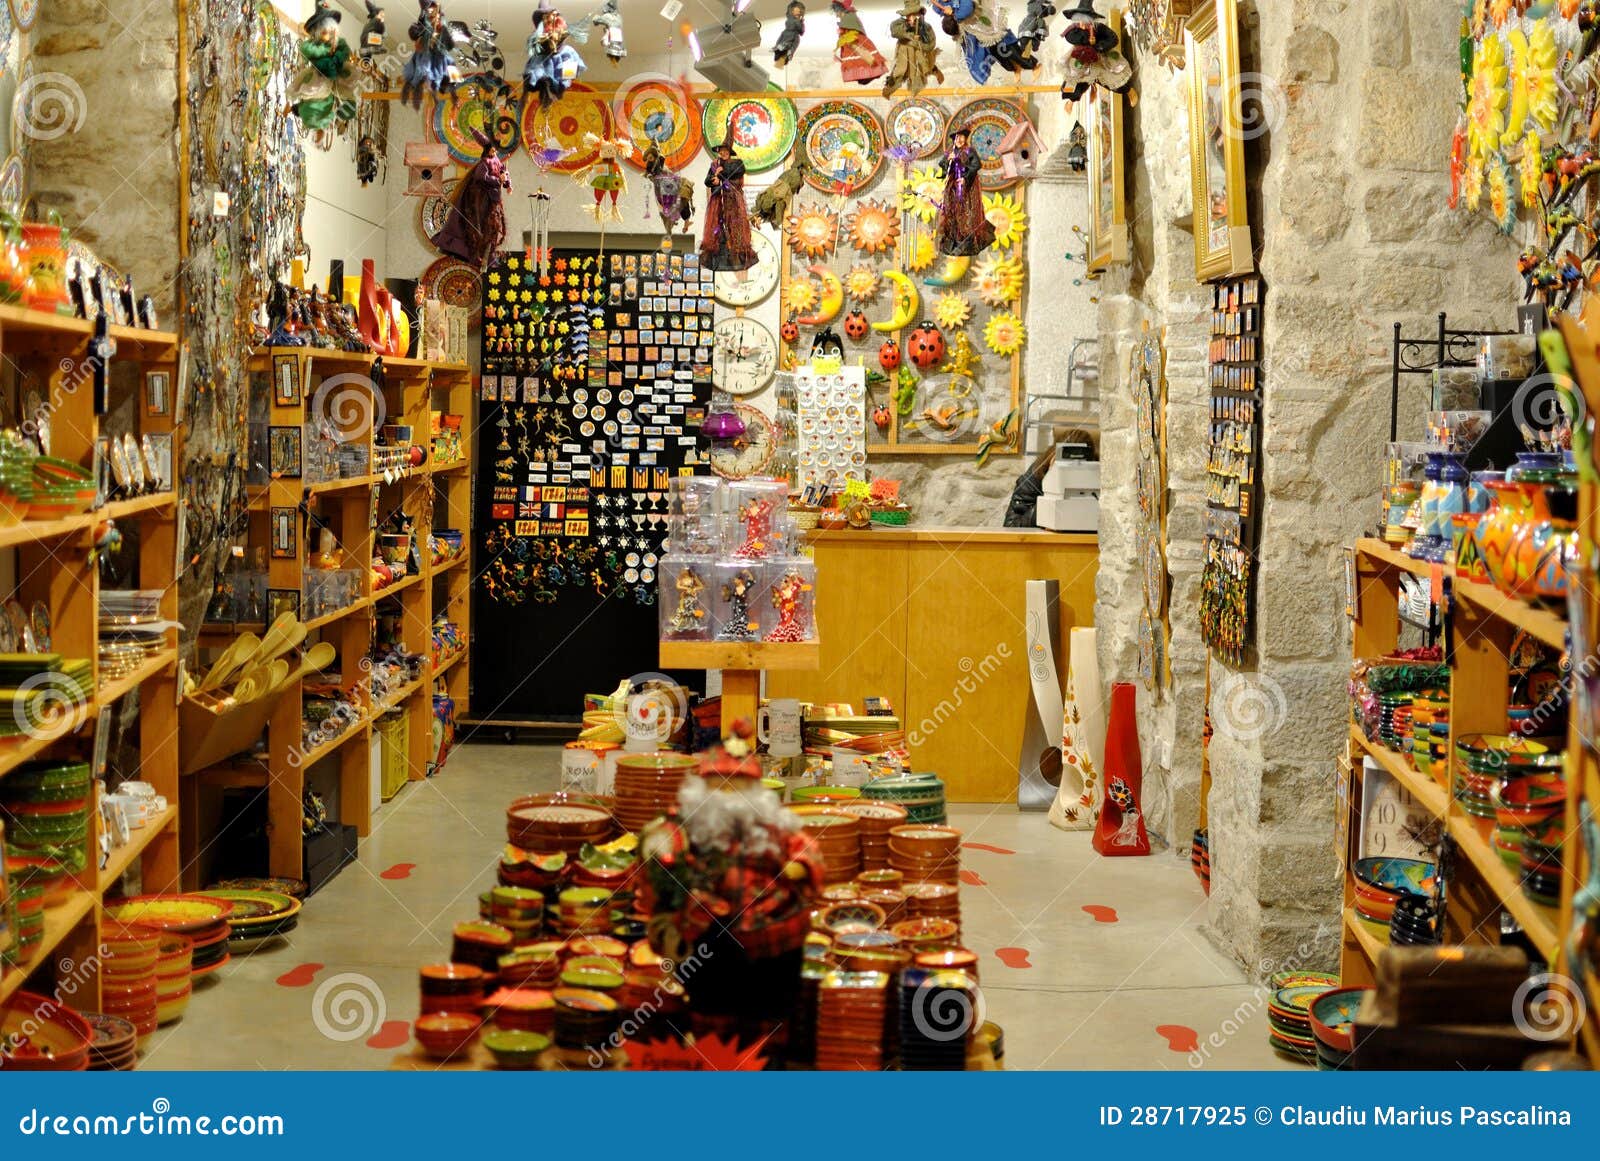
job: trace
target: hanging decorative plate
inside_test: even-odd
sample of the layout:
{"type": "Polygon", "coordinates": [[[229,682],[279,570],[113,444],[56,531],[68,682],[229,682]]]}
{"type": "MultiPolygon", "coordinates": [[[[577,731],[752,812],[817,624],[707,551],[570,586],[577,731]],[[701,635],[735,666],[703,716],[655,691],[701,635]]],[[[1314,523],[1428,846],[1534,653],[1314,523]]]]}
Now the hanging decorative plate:
{"type": "Polygon", "coordinates": [[[1157,635],[1157,631],[1148,609],[1141,610],[1138,632],[1139,659],[1138,663],[1141,682],[1147,690],[1155,690],[1162,667],[1162,649],[1157,635]]]}
{"type": "Polygon", "coordinates": [[[801,205],[784,222],[784,232],[792,249],[810,258],[822,257],[832,252],[836,246],[838,233],[838,217],[832,210],[816,205],[801,205]]]}
{"type": "Polygon", "coordinates": [[[1026,341],[1026,328],[1017,315],[1008,311],[992,315],[984,326],[984,340],[990,350],[1002,357],[1009,357],[1016,354],[1026,341]]]}
{"type": "Polygon", "coordinates": [[[774,421],[757,407],[741,402],[734,402],[734,409],[746,426],[745,434],[731,444],[714,445],[709,454],[710,466],[718,475],[728,479],[744,479],[764,473],[773,459],[778,439],[778,433],[774,421]]]}
{"type": "Polygon", "coordinates": [[[899,234],[899,223],[897,215],[888,204],[877,200],[861,199],[856,202],[857,207],[849,222],[849,233],[852,244],[858,251],[871,255],[880,254],[892,248],[899,234]]]}
{"type": "Polygon", "coordinates": [[[575,82],[561,99],[544,108],[537,100],[525,102],[521,115],[522,143],[531,155],[548,148],[565,149],[565,154],[547,166],[551,171],[570,174],[583,168],[598,158],[600,149],[585,144],[585,135],[591,133],[602,139],[611,138],[613,130],[609,104],[589,86],[575,82]]]}
{"type": "Polygon", "coordinates": [[[1146,606],[1154,617],[1159,617],[1163,610],[1165,599],[1165,566],[1159,538],[1152,534],[1145,541],[1143,549],[1143,569],[1144,593],[1146,606]]]}
{"type": "Polygon", "coordinates": [[[611,103],[614,125],[633,143],[632,153],[624,160],[638,168],[644,168],[644,147],[652,142],[662,155],[667,168],[676,171],[688,165],[700,151],[703,139],[700,102],[686,86],[667,76],[646,76],[619,90],[611,103]]]}
{"type": "Polygon", "coordinates": [[[1027,119],[1024,110],[1013,101],[997,98],[983,98],[969,102],[956,112],[951,120],[950,129],[967,128],[970,133],[972,146],[984,161],[979,181],[982,188],[990,190],[1007,188],[1020,179],[1005,176],[999,154],[1000,144],[1008,132],[1017,124],[1027,119]]]}
{"type": "Polygon", "coordinates": [[[21,157],[14,153],[9,156],[0,168],[0,208],[19,210],[25,198],[25,169],[21,157]]]}
{"type": "Polygon", "coordinates": [[[39,0],[9,0],[9,7],[17,27],[25,32],[30,31],[36,21],[39,9],[39,0]]]}
{"type": "Polygon", "coordinates": [[[443,195],[432,195],[423,199],[419,211],[419,225],[423,234],[430,243],[434,243],[438,235],[444,228],[452,206],[456,190],[461,179],[451,178],[444,181],[443,186],[445,191],[443,195]]]}
{"type": "Polygon", "coordinates": [[[475,313],[481,309],[481,275],[471,265],[453,258],[440,258],[427,268],[420,278],[418,285],[425,299],[436,299],[447,306],[464,307],[475,313]]]}
{"type": "Polygon", "coordinates": [[[885,121],[886,134],[890,143],[905,146],[915,151],[916,159],[927,159],[938,155],[943,147],[949,118],[943,107],[936,102],[925,98],[913,97],[904,99],[891,107],[885,121]]]}
{"type": "Polygon", "coordinates": [[[854,100],[831,100],[820,102],[808,110],[800,120],[799,143],[808,166],[804,173],[804,180],[814,188],[829,193],[850,193],[865,187],[875,178],[884,160],[885,139],[882,124],[868,107],[854,100]]]}
{"type": "Polygon", "coordinates": [[[499,79],[490,75],[475,75],[465,79],[452,99],[435,102],[433,120],[434,133],[458,163],[470,166],[479,160],[482,150],[472,135],[473,130],[481,131],[492,140],[502,155],[514,152],[518,144],[521,115],[520,101],[513,97],[497,98],[499,79]]]}
{"type": "Polygon", "coordinates": [[[8,64],[15,37],[15,28],[11,11],[8,6],[0,5],[0,58],[5,58],[8,64]]]}
{"type": "Polygon", "coordinates": [[[1139,453],[1143,461],[1152,461],[1156,453],[1157,434],[1155,428],[1156,411],[1152,391],[1152,385],[1147,377],[1139,376],[1135,381],[1136,409],[1136,425],[1139,453]]]}
{"type": "Polygon", "coordinates": [[[760,173],[783,164],[794,144],[798,125],[798,116],[793,102],[783,96],[772,97],[739,99],[715,98],[706,101],[702,108],[702,128],[705,147],[711,149],[720,144],[731,127],[737,156],[744,162],[748,173],[760,173]]]}

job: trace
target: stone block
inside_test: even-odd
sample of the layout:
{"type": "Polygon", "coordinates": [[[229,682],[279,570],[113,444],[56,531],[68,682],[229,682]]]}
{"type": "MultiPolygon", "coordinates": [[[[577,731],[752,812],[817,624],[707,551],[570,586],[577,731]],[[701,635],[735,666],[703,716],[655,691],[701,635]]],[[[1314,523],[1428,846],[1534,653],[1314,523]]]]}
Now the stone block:
{"type": "Polygon", "coordinates": [[[1372,0],[1367,16],[1367,43],[1370,50],[1370,63],[1376,67],[1397,68],[1409,62],[1409,24],[1406,6],[1401,0],[1372,0]]]}
{"type": "Polygon", "coordinates": [[[1456,68],[1414,67],[1401,69],[1373,68],[1362,74],[1356,160],[1361,166],[1378,169],[1437,173],[1448,153],[1458,111],[1452,102],[1419,100],[1417,94],[1447,91],[1459,82],[1456,68]]]}
{"type": "Polygon", "coordinates": [[[1290,82],[1309,82],[1326,83],[1335,80],[1338,75],[1340,44],[1331,33],[1315,25],[1307,24],[1296,28],[1289,36],[1284,47],[1283,80],[1290,82]]]}

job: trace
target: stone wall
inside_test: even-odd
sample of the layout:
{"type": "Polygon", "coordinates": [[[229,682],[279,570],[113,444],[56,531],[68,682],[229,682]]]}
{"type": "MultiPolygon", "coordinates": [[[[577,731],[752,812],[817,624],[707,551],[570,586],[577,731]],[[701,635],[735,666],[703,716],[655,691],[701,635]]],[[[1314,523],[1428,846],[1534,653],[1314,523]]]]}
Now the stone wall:
{"type": "MultiPolygon", "coordinates": [[[[1390,335],[1395,321],[1426,327],[1440,309],[1465,326],[1512,321],[1515,246],[1484,221],[1446,210],[1447,160],[1457,104],[1458,7],[1433,0],[1380,0],[1364,5],[1241,0],[1244,70],[1261,74],[1266,130],[1246,145],[1258,265],[1266,284],[1263,449],[1255,662],[1242,671],[1212,662],[1211,930],[1246,965],[1329,963],[1337,939],[1338,895],[1332,848],[1336,769],[1344,757],[1349,635],[1343,615],[1342,548],[1373,523],[1387,433],[1390,335]]],[[[1132,559],[1132,404],[1125,385],[1126,351],[1145,319],[1170,328],[1167,409],[1173,687],[1158,698],[1140,697],[1147,797],[1152,820],[1181,856],[1194,823],[1205,659],[1196,634],[1205,439],[1205,288],[1193,285],[1184,80],[1141,58],[1137,63],[1138,106],[1129,119],[1134,262],[1105,278],[1101,311],[1104,396],[1107,481],[1127,481],[1103,493],[1102,565],[1097,612],[1106,680],[1132,680],[1140,590],[1132,559]]]]}

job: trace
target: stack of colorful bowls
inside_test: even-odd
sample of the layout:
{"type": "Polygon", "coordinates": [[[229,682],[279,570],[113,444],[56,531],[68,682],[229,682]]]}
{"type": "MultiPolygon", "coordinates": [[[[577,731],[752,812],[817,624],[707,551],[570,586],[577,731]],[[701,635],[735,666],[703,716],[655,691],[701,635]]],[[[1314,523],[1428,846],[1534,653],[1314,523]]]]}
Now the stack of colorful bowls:
{"type": "Polygon", "coordinates": [[[1497,838],[1508,830],[1521,837],[1517,843],[1518,861],[1515,868],[1520,874],[1523,892],[1530,900],[1548,907],[1558,906],[1564,863],[1563,858],[1567,789],[1562,773],[1540,772],[1509,780],[1500,788],[1496,802],[1497,838]]]}
{"type": "Polygon", "coordinates": [[[605,935],[612,929],[612,893],[605,888],[595,887],[570,887],[561,891],[553,926],[555,933],[565,936],[580,935],[605,935]]]}
{"type": "Polygon", "coordinates": [[[186,1012],[192,993],[193,941],[184,935],[169,932],[162,934],[159,955],[155,970],[158,1000],[158,1024],[166,1025],[180,1019],[186,1012]]]}
{"type": "Polygon", "coordinates": [[[544,894],[536,889],[511,886],[496,886],[489,892],[490,902],[490,913],[487,917],[493,922],[511,931],[517,939],[525,940],[536,936],[543,927],[544,894]]]}
{"type": "Polygon", "coordinates": [[[861,858],[863,871],[889,870],[889,833],[892,828],[908,822],[908,813],[904,807],[891,802],[859,801],[840,804],[840,809],[861,819],[861,858]]]}
{"type": "Polygon", "coordinates": [[[462,1012],[431,1012],[419,1015],[413,1026],[415,1038],[425,1054],[434,1059],[444,1061],[462,1057],[468,1054],[472,1045],[478,1039],[483,1020],[475,1014],[462,1012]]]}
{"type": "Polygon", "coordinates": [[[1336,976],[1319,973],[1302,973],[1289,978],[1295,981],[1276,988],[1268,1002],[1269,1044],[1283,1056],[1301,1063],[1316,1064],[1317,1046],[1311,1027],[1310,1008],[1314,1000],[1339,984],[1336,976]]]}
{"type": "Polygon", "coordinates": [[[923,968],[961,971],[968,975],[976,982],[979,977],[978,969],[979,961],[978,954],[964,947],[944,950],[919,952],[914,955],[912,961],[915,966],[923,968]]]}
{"type": "Polygon", "coordinates": [[[911,962],[911,955],[891,931],[876,929],[867,931],[852,931],[833,936],[829,959],[835,966],[848,971],[883,971],[896,974],[911,962]]]}
{"type": "MultiPolygon", "coordinates": [[[[1543,773],[1558,776],[1563,764],[1562,755],[1543,742],[1516,735],[1472,734],[1458,738],[1456,747],[1457,767],[1453,790],[1464,811],[1478,818],[1496,818],[1498,791],[1504,786],[1531,775],[1543,773]]],[[[1503,835],[1499,847],[1503,858],[1513,836],[1503,835]]]]}
{"type": "Polygon", "coordinates": [[[945,883],[908,883],[904,889],[907,900],[907,913],[909,918],[939,918],[951,920],[959,925],[961,920],[960,894],[957,886],[945,883]]]}
{"type": "MultiPolygon", "coordinates": [[[[0,817],[5,821],[6,853],[15,857],[41,856],[58,864],[63,875],[79,874],[87,868],[88,821],[91,810],[91,773],[88,764],[79,762],[42,762],[25,764],[0,780],[0,817]]],[[[0,720],[12,717],[0,711],[0,720]]]]}
{"type": "Polygon", "coordinates": [[[603,1051],[616,1046],[612,1043],[620,1018],[620,1005],[617,998],[587,989],[564,987],[554,990],[555,1009],[554,1034],[555,1045],[570,1054],[585,1054],[593,1050],[603,1051]]]}
{"type": "Polygon", "coordinates": [[[214,888],[197,894],[229,903],[232,907],[228,920],[229,931],[228,942],[229,951],[251,951],[292,932],[297,926],[302,904],[300,900],[280,892],[257,889],[214,888]]]}
{"type": "Polygon", "coordinates": [[[559,793],[528,796],[515,800],[507,810],[507,834],[512,844],[527,851],[577,853],[586,844],[602,844],[612,837],[614,822],[611,808],[598,798],[574,793],[559,793]]]}
{"type": "Polygon", "coordinates": [[[573,957],[563,969],[559,982],[563,988],[573,988],[591,991],[613,997],[619,994],[624,984],[624,976],[620,965],[600,957],[573,957]]]}
{"type": "Polygon", "coordinates": [[[652,754],[625,754],[617,757],[615,780],[616,798],[615,813],[617,822],[627,831],[638,832],[651,821],[676,807],[679,789],[685,776],[695,771],[699,765],[692,755],[663,752],[652,754]]]}
{"type": "Polygon", "coordinates": [[[895,803],[907,811],[907,821],[913,823],[943,824],[946,820],[944,784],[936,775],[924,773],[886,776],[869,781],[862,789],[863,797],[869,800],[895,803]]]}
{"type": "Polygon", "coordinates": [[[1399,895],[1393,906],[1389,932],[1391,944],[1402,946],[1434,945],[1441,942],[1441,935],[1437,923],[1437,907],[1433,898],[1404,893],[1399,895]]]}
{"type": "Polygon", "coordinates": [[[786,1055],[792,1064],[814,1066],[816,1053],[821,984],[831,970],[826,960],[807,958],[802,961],[799,986],[795,996],[794,1010],[788,1025],[786,1055]]]}
{"type": "Polygon", "coordinates": [[[501,956],[498,962],[498,979],[502,985],[514,988],[550,989],[558,984],[562,967],[562,958],[558,952],[536,951],[531,948],[519,948],[511,953],[501,956]]]}
{"type": "Polygon", "coordinates": [[[812,918],[813,928],[827,934],[835,940],[842,936],[882,930],[886,917],[885,912],[876,905],[859,900],[853,900],[830,904],[814,912],[812,918]]]}
{"type": "Polygon", "coordinates": [[[120,1017],[133,1024],[141,1047],[156,1030],[159,1022],[159,989],[157,973],[164,933],[158,929],[106,922],[101,929],[101,1006],[105,1014],[120,1017]]]}
{"type": "Polygon", "coordinates": [[[1355,881],[1355,910],[1360,917],[1386,927],[1390,924],[1396,904],[1403,895],[1431,897],[1434,890],[1435,869],[1433,864],[1413,859],[1375,857],[1357,860],[1351,867],[1355,881]]]}
{"type": "Polygon", "coordinates": [[[510,930],[497,924],[480,921],[457,923],[452,930],[453,939],[451,957],[452,963],[473,965],[489,976],[497,971],[499,959],[512,950],[515,938],[510,930]]]}
{"type": "Polygon", "coordinates": [[[894,826],[889,833],[889,859],[891,868],[900,871],[908,883],[928,882],[957,883],[959,879],[961,831],[952,827],[921,824],[894,826]]]}
{"type": "Polygon", "coordinates": [[[914,956],[923,952],[949,950],[958,946],[960,937],[960,925],[953,920],[942,918],[919,918],[904,920],[889,929],[914,956]]]}
{"type": "Polygon", "coordinates": [[[1437,758],[1441,757],[1448,749],[1449,715],[1449,696],[1447,690],[1428,689],[1413,695],[1409,754],[1413,767],[1426,776],[1431,776],[1437,758]]]}
{"type": "Polygon", "coordinates": [[[1313,998],[1309,1011],[1310,1024],[1315,1042],[1316,1064],[1319,1070],[1337,1071],[1347,1068],[1354,1050],[1354,1021],[1364,998],[1371,989],[1358,987],[1335,987],[1313,998]]]}
{"type": "MultiPolygon", "coordinates": [[[[62,735],[93,698],[93,666],[89,659],[66,659],[55,653],[11,654],[0,655],[0,704],[7,712],[0,712],[0,739],[62,735]]],[[[60,766],[72,763],[41,763],[46,766],[60,766]]]]}
{"type": "MultiPolygon", "coordinates": [[[[0,970],[17,959],[18,921],[15,891],[8,862],[5,856],[5,832],[3,819],[0,819],[0,970]]],[[[42,940],[42,928],[40,934],[42,940]]]]}
{"type": "Polygon", "coordinates": [[[561,883],[568,863],[568,856],[565,852],[539,853],[527,852],[513,845],[507,847],[499,867],[498,882],[502,885],[524,887],[541,891],[552,890],[561,883]]]}
{"type": "Polygon", "coordinates": [[[426,965],[419,969],[420,985],[420,1012],[425,1013],[460,1013],[476,1015],[481,1008],[484,1000],[486,973],[474,965],[458,963],[426,965]]]}
{"type": "Polygon", "coordinates": [[[861,837],[862,826],[860,819],[835,807],[814,806],[802,808],[801,828],[815,840],[824,864],[824,881],[830,884],[851,882],[862,870],[861,837]]]}
{"type": "Polygon", "coordinates": [[[891,978],[887,972],[852,972],[835,970],[826,972],[819,984],[814,1061],[816,1069],[831,1071],[880,1071],[884,1066],[883,1044],[887,1027],[891,978]]]}
{"type": "Polygon", "coordinates": [[[858,897],[861,901],[873,904],[882,910],[885,916],[885,927],[909,918],[908,899],[904,892],[896,889],[874,888],[862,888],[858,897]]]}
{"type": "Polygon", "coordinates": [[[508,988],[502,987],[485,999],[485,1015],[497,1028],[537,1032],[550,1036],[554,1029],[555,1003],[552,989],[508,988]]]}
{"type": "Polygon", "coordinates": [[[148,895],[107,903],[106,914],[118,922],[155,928],[163,932],[187,935],[193,944],[191,979],[204,978],[229,962],[228,939],[231,931],[228,921],[234,906],[227,900],[198,895],[148,895]]]}
{"type": "Polygon", "coordinates": [[[0,1008],[0,1046],[4,1046],[0,1067],[5,1071],[83,1071],[88,1067],[94,1036],[93,1028],[78,1014],[53,998],[18,990],[0,1008]]]}
{"type": "Polygon", "coordinates": [[[898,1054],[901,1068],[906,1071],[960,1071],[965,1069],[968,1044],[977,1027],[980,1004],[976,980],[964,971],[913,966],[900,975],[899,1032],[898,1054]]]}
{"type": "Polygon", "coordinates": [[[1411,731],[1411,704],[1413,695],[1406,691],[1378,693],[1377,698],[1379,706],[1379,739],[1387,748],[1397,751],[1407,750],[1411,731]]]}
{"type": "Polygon", "coordinates": [[[93,1038],[90,1046],[88,1071],[132,1071],[137,1065],[138,1041],[136,1028],[131,1022],[120,1017],[99,1013],[83,1013],[83,1018],[92,1030],[93,1038]]]}
{"type": "Polygon", "coordinates": [[[14,930],[14,936],[7,961],[26,965],[33,961],[43,940],[46,908],[64,889],[69,891],[74,883],[63,866],[52,857],[40,854],[8,854],[2,860],[10,883],[10,905],[14,930]]]}

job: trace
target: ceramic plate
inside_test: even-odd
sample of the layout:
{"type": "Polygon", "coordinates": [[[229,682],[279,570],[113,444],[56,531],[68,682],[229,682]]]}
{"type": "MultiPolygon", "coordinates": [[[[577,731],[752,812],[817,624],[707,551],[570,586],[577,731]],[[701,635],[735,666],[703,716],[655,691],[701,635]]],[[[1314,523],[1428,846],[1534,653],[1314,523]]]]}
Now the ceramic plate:
{"type": "Polygon", "coordinates": [[[452,178],[443,181],[444,195],[435,195],[424,198],[419,211],[419,227],[431,244],[443,229],[448,219],[453,202],[453,197],[461,179],[452,178]]]}
{"type": "Polygon", "coordinates": [[[666,76],[646,76],[619,90],[613,100],[611,109],[614,123],[635,144],[626,161],[642,170],[644,163],[644,146],[654,142],[668,169],[676,171],[688,165],[700,151],[703,141],[701,103],[687,87],[666,76]]]}
{"type": "Polygon", "coordinates": [[[571,174],[582,169],[598,158],[599,150],[584,143],[585,135],[591,133],[603,139],[613,136],[613,124],[609,105],[587,85],[574,82],[563,97],[546,108],[537,101],[528,102],[522,110],[522,141],[532,155],[549,148],[564,150],[564,154],[547,166],[552,172],[571,174]]]}
{"type": "Polygon", "coordinates": [[[466,77],[458,87],[453,98],[435,102],[433,124],[437,139],[443,143],[454,159],[464,165],[474,165],[483,151],[471,133],[475,128],[489,137],[504,156],[517,148],[521,101],[513,97],[497,103],[485,96],[499,86],[499,78],[485,73],[466,77]]]}
{"type": "Polygon", "coordinates": [[[982,158],[983,166],[980,176],[980,185],[987,190],[1003,189],[1013,185],[1018,179],[1005,176],[999,154],[999,147],[1006,134],[1018,123],[1027,120],[1025,112],[1015,102],[998,98],[982,98],[963,105],[951,119],[951,129],[963,127],[970,131],[972,145],[982,158]]]}
{"type": "Polygon", "coordinates": [[[437,299],[445,305],[465,308],[476,313],[482,306],[480,273],[467,263],[451,258],[440,258],[429,266],[419,280],[419,286],[425,298],[437,299]]]}
{"type": "Polygon", "coordinates": [[[866,187],[876,176],[884,161],[885,132],[875,113],[859,102],[848,100],[822,101],[809,109],[800,121],[798,132],[800,147],[808,164],[803,176],[806,183],[823,192],[847,194],[866,187]]]}
{"type": "Polygon", "coordinates": [[[141,925],[179,933],[201,931],[230,916],[232,904],[220,899],[197,895],[152,895],[111,902],[106,905],[106,913],[118,922],[141,925]]]}
{"type": "Polygon", "coordinates": [[[884,123],[890,145],[898,144],[915,151],[914,159],[928,159],[939,155],[944,145],[949,117],[943,107],[935,101],[913,96],[898,102],[890,110],[884,123]]]}
{"type": "Polygon", "coordinates": [[[42,652],[52,652],[53,644],[52,622],[48,607],[42,600],[35,600],[30,611],[30,625],[36,648],[42,652]]]}
{"type": "Polygon", "coordinates": [[[706,101],[702,108],[702,132],[706,149],[712,149],[724,139],[731,126],[736,153],[751,174],[764,172],[785,162],[796,139],[798,119],[794,103],[781,95],[772,97],[738,99],[714,98],[706,101]]]}

